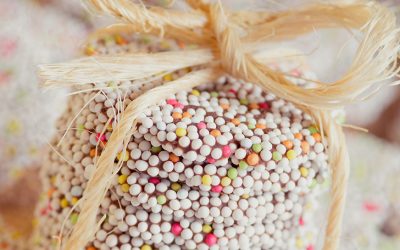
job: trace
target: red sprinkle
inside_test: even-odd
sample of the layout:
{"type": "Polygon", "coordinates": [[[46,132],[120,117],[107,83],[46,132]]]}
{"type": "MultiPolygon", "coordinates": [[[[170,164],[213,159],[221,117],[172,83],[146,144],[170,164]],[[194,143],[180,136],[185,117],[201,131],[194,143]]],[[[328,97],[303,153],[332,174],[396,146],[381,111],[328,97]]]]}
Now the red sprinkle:
{"type": "Polygon", "coordinates": [[[305,224],[304,221],[303,217],[300,217],[299,220],[299,225],[303,226],[305,224]]]}
{"type": "Polygon", "coordinates": [[[96,138],[97,142],[101,141],[104,142],[106,141],[106,137],[105,134],[103,134],[97,133],[96,138]]]}
{"type": "Polygon", "coordinates": [[[154,177],[150,177],[149,180],[149,182],[156,185],[160,183],[161,182],[159,178],[154,177]]]}
{"type": "Polygon", "coordinates": [[[217,238],[214,234],[210,233],[208,233],[205,237],[204,241],[208,246],[212,246],[216,244],[217,242],[217,238]]]}
{"type": "Polygon", "coordinates": [[[226,145],[222,147],[222,153],[223,157],[227,158],[228,157],[231,155],[231,150],[229,146],[227,145],[226,145]]]}
{"type": "Polygon", "coordinates": [[[381,207],[377,204],[373,202],[369,202],[367,201],[365,202],[364,203],[364,209],[369,212],[375,212],[379,210],[380,208],[381,207]]]}
{"type": "Polygon", "coordinates": [[[260,109],[269,109],[270,108],[268,103],[266,102],[261,102],[263,103],[258,103],[260,109]]]}
{"type": "Polygon", "coordinates": [[[211,191],[217,193],[221,193],[221,192],[223,188],[221,185],[215,185],[217,186],[213,186],[211,189],[211,191]]]}
{"type": "Polygon", "coordinates": [[[208,157],[207,160],[208,163],[212,163],[211,164],[216,162],[216,160],[210,157],[208,157]]]}
{"type": "Polygon", "coordinates": [[[178,103],[176,99],[168,99],[167,102],[167,104],[173,105],[173,106],[177,104],[178,103]]]}
{"type": "Polygon", "coordinates": [[[237,94],[237,91],[233,89],[230,89],[229,92],[235,94],[237,94]]]}
{"type": "Polygon", "coordinates": [[[181,227],[180,223],[175,222],[174,224],[173,222],[171,229],[172,233],[176,236],[179,236],[183,230],[182,225],[181,227]]]}
{"type": "Polygon", "coordinates": [[[314,245],[310,245],[308,246],[307,246],[306,250],[314,250],[314,245]]]}

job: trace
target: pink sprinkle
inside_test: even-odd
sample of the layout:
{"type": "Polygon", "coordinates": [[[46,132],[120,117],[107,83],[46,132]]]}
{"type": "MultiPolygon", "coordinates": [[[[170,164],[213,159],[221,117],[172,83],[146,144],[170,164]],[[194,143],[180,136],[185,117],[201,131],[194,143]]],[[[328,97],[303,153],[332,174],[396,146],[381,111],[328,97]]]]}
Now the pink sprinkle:
{"type": "Polygon", "coordinates": [[[296,77],[300,76],[300,71],[297,69],[295,69],[291,71],[291,74],[294,76],[298,76],[296,77]]]}
{"type": "Polygon", "coordinates": [[[171,229],[172,233],[176,236],[179,236],[181,233],[183,229],[181,225],[178,223],[173,223],[171,229]]]}
{"type": "Polygon", "coordinates": [[[304,221],[303,217],[300,217],[299,220],[299,224],[302,226],[305,224],[304,221]]]}
{"type": "Polygon", "coordinates": [[[213,186],[211,189],[212,192],[219,193],[222,191],[223,187],[220,185],[215,185],[217,186],[213,186]]]}
{"type": "Polygon", "coordinates": [[[215,245],[217,241],[217,237],[213,234],[212,233],[208,233],[205,237],[204,242],[209,246],[215,245]]]}
{"type": "Polygon", "coordinates": [[[150,177],[149,180],[149,182],[156,185],[160,183],[161,182],[159,178],[154,177],[150,177]]]}
{"type": "Polygon", "coordinates": [[[183,104],[178,102],[178,104],[177,102],[174,106],[178,108],[183,109],[184,107],[184,105],[183,104]]]}
{"type": "Polygon", "coordinates": [[[227,158],[228,157],[231,155],[231,150],[229,146],[227,145],[226,145],[222,147],[222,153],[223,157],[227,158]]]}
{"type": "Polygon", "coordinates": [[[308,250],[314,250],[314,245],[310,245],[305,249],[308,250]]]}
{"type": "Polygon", "coordinates": [[[177,104],[177,100],[175,99],[168,99],[167,102],[167,104],[173,105],[173,106],[177,104]]]}
{"type": "Polygon", "coordinates": [[[99,132],[96,136],[97,143],[98,142],[100,141],[105,142],[106,141],[106,137],[105,134],[100,134],[99,132]]]}
{"type": "Polygon", "coordinates": [[[206,128],[206,124],[203,122],[199,122],[197,125],[198,129],[202,129],[206,128]]]}
{"type": "Polygon", "coordinates": [[[208,157],[207,160],[208,163],[212,163],[211,164],[216,162],[216,160],[214,158],[208,157]]]}
{"type": "Polygon", "coordinates": [[[364,209],[369,212],[375,212],[379,210],[380,208],[381,207],[377,204],[373,202],[369,202],[367,201],[365,202],[364,203],[364,209]]]}
{"type": "Polygon", "coordinates": [[[263,102],[258,104],[261,110],[262,109],[269,109],[269,104],[267,102],[263,102]]]}

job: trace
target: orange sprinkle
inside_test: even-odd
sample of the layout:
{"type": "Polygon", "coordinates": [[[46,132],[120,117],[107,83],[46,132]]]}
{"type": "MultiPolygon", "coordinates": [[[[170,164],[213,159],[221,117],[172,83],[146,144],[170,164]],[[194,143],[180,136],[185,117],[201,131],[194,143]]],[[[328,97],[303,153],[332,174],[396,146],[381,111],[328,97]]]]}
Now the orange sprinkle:
{"type": "Polygon", "coordinates": [[[104,149],[105,148],[107,143],[105,142],[100,142],[99,145],[104,149]]]}
{"type": "Polygon", "coordinates": [[[127,44],[127,42],[122,36],[118,35],[115,36],[115,41],[118,45],[122,45],[127,44]]]}
{"type": "Polygon", "coordinates": [[[85,49],[85,54],[89,56],[91,56],[95,54],[96,54],[96,52],[94,48],[95,47],[93,47],[89,45],[89,47],[88,45],[85,49]]]}
{"type": "Polygon", "coordinates": [[[188,112],[184,112],[182,116],[184,117],[182,118],[190,118],[193,116],[188,112]]]}
{"type": "Polygon", "coordinates": [[[321,140],[322,139],[320,134],[319,133],[315,133],[312,135],[317,142],[320,142],[321,140]]]}
{"type": "Polygon", "coordinates": [[[178,162],[179,161],[179,157],[172,153],[169,155],[169,160],[173,162],[174,163],[178,162]]]}
{"type": "Polygon", "coordinates": [[[256,128],[265,129],[266,127],[266,125],[264,124],[257,123],[256,126],[256,128]]]}
{"type": "Polygon", "coordinates": [[[98,249],[92,246],[89,247],[87,247],[86,250],[96,250],[98,249]]]}
{"type": "Polygon", "coordinates": [[[259,158],[258,154],[254,153],[252,153],[248,155],[246,159],[247,163],[252,166],[257,165],[259,162],[259,158]]]}
{"type": "Polygon", "coordinates": [[[225,103],[224,103],[220,105],[224,110],[226,110],[230,108],[230,105],[225,103]]]}
{"type": "Polygon", "coordinates": [[[92,150],[91,148],[89,155],[90,153],[90,157],[92,157],[92,158],[96,156],[97,153],[95,148],[93,148],[92,150]]]}
{"type": "Polygon", "coordinates": [[[178,112],[173,112],[172,117],[175,119],[181,119],[182,118],[182,114],[178,112]]]}
{"type": "Polygon", "coordinates": [[[55,189],[54,188],[50,188],[47,192],[48,199],[49,198],[50,198],[55,191],[55,189]]]}
{"type": "Polygon", "coordinates": [[[177,44],[181,49],[183,49],[187,46],[186,45],[183,41],[179,41],[178,39],[177,44]]]}
{"type": "Polygon", "coordinates": [[[221,135],[221,132],[219,130],[215,129],[214,129],[209,133],[213,136],[216,137],[221,135]]]}
{"type": "Polygon", "coordinates": [[[251,109],[258,109],[259,107],[260,106],[256,103],[251,103],[247,106],[251,109]]]}
{"type": "Polygon", "coordinates": [[[240,124],[240,120],[236,118],[231,119],[231,122],[235,125],[239,125],[240,124]]]}
{"type": "Polygon", "coordinates": [[[293,142],[289,140],[286,140],[282,142],[284,146],[288,149],[294,148],[293,147],[293,142]]]}
{"type": "Polygon", "coordinates": [[[303,139],[303,135],[301,133],[297,133],[293,136],[297,139],[302,140],[303,139]]]}
{"type": "Polygon", "coordinates": [[[308,143],[309,142],[303,141],[301,143],[301,147],[304,153],[308,153],[310,149],[310,147],[308,143]]]}

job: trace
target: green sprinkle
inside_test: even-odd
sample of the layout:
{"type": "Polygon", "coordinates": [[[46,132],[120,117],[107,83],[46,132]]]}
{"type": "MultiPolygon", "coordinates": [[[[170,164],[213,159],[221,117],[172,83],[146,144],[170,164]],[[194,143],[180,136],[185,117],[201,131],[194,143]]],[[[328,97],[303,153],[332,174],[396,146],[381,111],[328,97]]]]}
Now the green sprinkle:
{"type": "Polygon", "coordinates": [[[78,132],[81,133],[83,132],[85,127],[84,126],[83,124],[79,124],[77,127],[78,132]]]}
{"type": "Polygon", "coordinates": [[[273,160],[278,161],[282,159],[282,154],[277,151],[273,152],[272,156],[273,160]]]}
{"type": "Polygon", "coordinates": [[[77,223],[78,219],[78,214],[76,213],[72,213],[70,217],[70,220],[73,225],[75,225],[77,223]]]}
{"type": "Polygon", "coordinates": [[[151,148],[151,152],[153,153],[157,153],[161,152],[162,149],[161,146],[155,147],[154,146],[151,148]]]}
{"type": "Polygon", "coordinates": [[[255,124],[249,123],[248,126],[249,129],[254,129],[255,128],[255,124]]]}
{"type": "Polygon", "coordinates": [[[248,103],[249,103],[247,99],[241,99],[239,100],[241,105],[248,105],[248,103]]]}
{"type": "Polygon", "coordinates": [[[260,144],[253,144],[252,146],[252,150],[257,153],[261,152],[262,150],[262,145],[260,144]]]}
{"type": "Polygon", "coordinates": [[[311,126],[307,128],[309,129],[307,130],[309,130],[311,134],[314,134],[319,132],[317,128],[315,126],[311,126]]]}
{"type": "Polygon", "coordinates": [[[157,203],[161,205],[165,204],[167,200],[165,195],[159,195],[157,198],[157,203]]]}
{"type": "Polygon", "coordinates": [[[239,169],[244,170],[246,170],[248,168],[248,164],[244,161],[240,161],[239,164],[239,169]]]}
{"type": "Polygon", "coordinates": [[[229,169],[227,174],[230,179],[235,179],[237,177],[238,173],[237,169],[233,168],[231,168],[229,169]]]}
{"type": "Polygon", "coordinates": [[[218,97],[219,94],[216,92],[214,91],[210,93],[211,97],[218,97]]]}
{"type": "Polygon", "coordinates": [[[317,180],[313,179],[309,187],[312,189],[315,188],[318,183],[317,180]]]}

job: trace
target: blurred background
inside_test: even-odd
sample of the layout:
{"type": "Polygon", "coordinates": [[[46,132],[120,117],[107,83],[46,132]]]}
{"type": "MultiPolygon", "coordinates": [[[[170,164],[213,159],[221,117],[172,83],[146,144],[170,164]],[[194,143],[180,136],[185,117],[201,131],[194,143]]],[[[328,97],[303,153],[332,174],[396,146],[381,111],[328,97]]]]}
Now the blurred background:
{"type": "MultiPolygon", "coordinates": [[[[83,41],[90,32],[109,23],[107,19],[90,16],[81,5],[80,0],[0,0],[0,98],[1,102],[0,114],[0,249],[11,249],[8,242],[13,241],[22,241],[32,228],[32,211],[39,196],[40,185],[38,179],[41,152],[49,146],[48,142],[54,132],[54,124],[57,118],[63,111],[68,95],[67,90],[41,89],[39,80],[36,75],[36,66],[41,63],[58,62],[79,56],[84,47],[83,41]]],[[[349,193],[344,223],[344,231],[341,249],[372,249],[393,250],[400,249],[400,87],[386,87],[376,95],[362,103],[356,104],[346,108],[346,123],[369,130],[368,133],[346,128],[347,140],[352,164],[349,193]]],[[[282,48],[291,47],[306,55],[309,67],[321,80],[331,81],[339,78],[350,64],[357,47],[357,36],[348,31],[338,30],[325,30],[288,42],[273,45],[282,48]]],[[[245,9],[275,9],[293,8],[313,1],[283,1],[263,0],[241,1],[224,0],[226,7],[245,9]]],[[[400,1],[381,1],[397,13],[400,8],[400,1]]],[[[145,2],[165,6],[169,4],[169,0],[155,0],[145,2]]],[[[180,0],[174,6],[181,6],[180,0]]]]}

